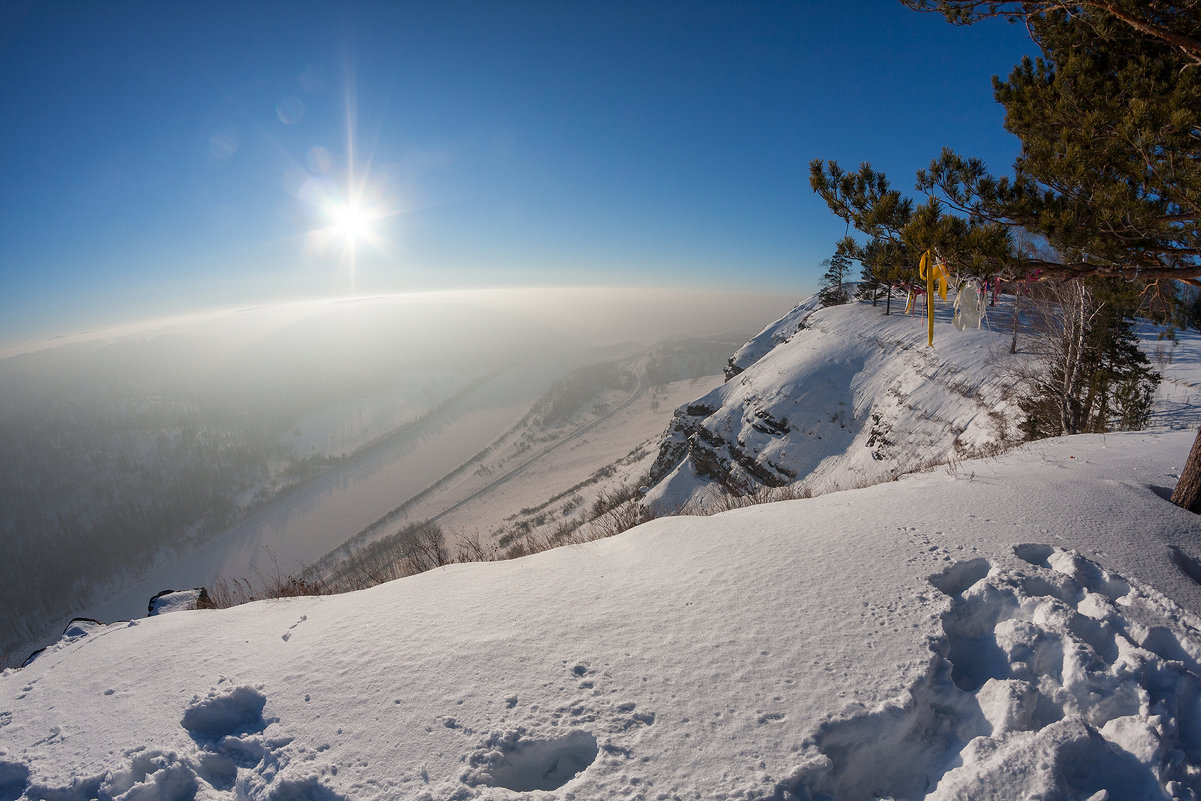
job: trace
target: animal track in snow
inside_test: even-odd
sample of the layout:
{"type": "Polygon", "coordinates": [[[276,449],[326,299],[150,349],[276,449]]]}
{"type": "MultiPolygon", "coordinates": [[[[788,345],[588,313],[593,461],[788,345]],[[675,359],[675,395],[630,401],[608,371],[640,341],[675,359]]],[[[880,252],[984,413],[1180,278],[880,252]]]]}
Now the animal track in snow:
{"type": "Polygon", "coordinates": [[[1013,551],[1030,569],[1002,569],[981,558],[960,562],[929,578],[932,585],[950,597],[950,608],[942,616],[943,637],[934,643],[930,666],[905,703],[821,724],[812,739],[809,758],[777,787],[777,797],[793,801],[865,801],[878,798],[926,799],[1051,797],[1077,799],[1097,797],[1117,801],[1153,798],[1194,799],[1201,797],[1201,622],[1156,592],[1107,571],[1079,554],[1046,545],[1026,544],[1013,551]]]}
{"type": "Polygon", "coordinates": [[[307,620],[307,615],[301,615],[298,621],[291,625],[285,633],[281,635],[281,639],[286,642],[292,637],[292,630],[307,620]]]}

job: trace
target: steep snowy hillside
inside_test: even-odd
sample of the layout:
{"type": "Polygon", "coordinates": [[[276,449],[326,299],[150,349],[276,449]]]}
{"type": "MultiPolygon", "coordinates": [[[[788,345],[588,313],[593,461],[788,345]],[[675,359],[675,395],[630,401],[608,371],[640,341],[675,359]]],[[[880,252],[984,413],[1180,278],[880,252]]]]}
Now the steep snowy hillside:
{"type": "Polygon", "coordinates": [[[0,674],[0,799],[274,799],[827,799],[1192,799],[1201,791],[1201,520],[1163,500],[1193,439],[1184,431],[1048,440],[1005,455],[861,489],[701,518],[660,519],[610,539],[502,563],[458,565],[342,596],[262,602],[222,611],[184,611],[108,627],[80,626],[25,668],[0,674]]]}
{"type": "Polygon", "coordinates": [[[765,327],[762,331],[747,342],[730,357],[725,372],[726,378],[730,379],[744,371],[778,345],[786,341],[803,328],[808,316],[822,307],[818,295],[815,294],[802,301],[782,317],[765,327]]]}
{"type": "MultiPolygon", "coordinates": [[[[927,347],[925,325],[917,318],[901,314],[883,315],[883,308],[857,303],[821,309],[813,296],[751,340],[730,359],[727,384],[677,410],[651,475],[658,484],[647,498],[665,512],[701,499],[714,483],[738,490],[760,486],[776,487],[801,482],[815,492],[861,485],[902,474],[929,463],[995,452],[1013,437],[1018,411],[1004,374],[1010,333],[952,328],[950,305],[936,311],[936,348],[927,347]]],[[[992,311],[995,319],[1009,321],[1007,303],[992,311]]]]}

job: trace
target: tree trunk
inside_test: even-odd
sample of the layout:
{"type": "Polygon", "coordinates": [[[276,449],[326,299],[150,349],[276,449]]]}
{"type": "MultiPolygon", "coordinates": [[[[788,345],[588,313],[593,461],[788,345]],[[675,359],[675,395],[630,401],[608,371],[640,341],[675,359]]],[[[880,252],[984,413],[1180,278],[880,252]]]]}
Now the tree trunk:
{"type": "Polygon", "coordinates": [[[1019,322],[1020,288],[1014,292],[1013,309],[1013,313],[1012,338],[1009,353],[1016,354],[1017,350],[1019,327],[1019,322]]]}
{"type": "Polygon", "coordinates": [[[1060,373],[1058,377],[1057,396],[1058,413],[1060,424],[1059,436],[1067,436],[1078,432],[1073,430],[1071,420],[1071,414],[1074,362],[1074,340],[1072,326],[1075,321],[1068,317],[1064,322],[1063,341],[1058,345],[1061,349],[1060,364],[1060,373]]]}
{"type": "Polygon", "coordinates": [[[892,293],[892,289],[891,284],[888,288],[886,298],[886,309],[885,314],[886,316],[890,314],[890,310],[892,293]]]}
{"type": "Polygon", "coordinates": [[[1201,428],[1197,435],[1172,495],[1171,502],[1176,505],[1195,513],[1201,514],[1201,428]]]}

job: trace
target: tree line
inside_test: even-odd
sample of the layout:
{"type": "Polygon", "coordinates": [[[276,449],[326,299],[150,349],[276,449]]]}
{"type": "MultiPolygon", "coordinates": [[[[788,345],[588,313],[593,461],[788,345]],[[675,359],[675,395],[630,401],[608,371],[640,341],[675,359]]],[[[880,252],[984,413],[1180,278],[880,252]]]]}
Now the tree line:
{"type": "MultiPolygon", "coordinates": [[[[837,242],[826,272],[824,302],[845,301],[839,288],[854,261],[862,266],[861,293],[890,312],[894,291],[916,288],[922,255],[935,256],[952,274],[1020,286],[1029,313],[1056,309],[1057,343],[1045,353],[1034,396],[1024,402],[1029,436],[1045,436],[1145,424],[1156,377],[1136,345],[1130,318],[1147,312],[1175,325],[1196,323],[1201,261],[1201,3],[1121,0],[1014,2],[990,0],[900,0],[917,11],[943,14],[953,24],[967,24],[994,17],[1025,25],[1041,56],[1023,58],[1006,79],[993,77],[994,96],[1005,109],[1005,126],[1022,145],[1010,175],[993,175],[980,159],[945,149],[914,177],[917,200],[894,188],[887,176],[864,163],[853,171],[821,158],[810,163],[810,185],[834,213],[859,233],[837,242]]],[[[1201,513],[1201,431],[1171,500],[1201,513]]]]}

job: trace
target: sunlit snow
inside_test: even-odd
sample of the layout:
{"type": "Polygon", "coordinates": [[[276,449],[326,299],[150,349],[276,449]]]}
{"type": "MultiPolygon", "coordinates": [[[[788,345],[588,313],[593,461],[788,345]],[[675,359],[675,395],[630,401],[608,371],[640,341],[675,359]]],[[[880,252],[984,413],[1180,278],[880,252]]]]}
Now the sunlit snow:
{"type": "MultiPolygon", "coordinates": [[[[1047,439],[990,459],[967,460],[867,487],[703,517],[661,518],[615,537],[505,562],[452,566],[347,595],[260,602],[221,611],[183,611],[107,626],[81,625],[22,669],[0,675],[0,799],[286,799],[741,798],[745,799],[1196,798],[1201,788],[1201,519],[1166,501],[1195,434],[1161,418],[1155,431],[1047,439]]],[[[1195,341],[1184,339],[1170,368],[1177,387],[1197,385],[1195,341]]],[[[833,326],[875,313],[864,306],[825,315],[833,326]]],[[[939,348],[954,349],[951,325],[939,323],[939,348]]],[[[803,335],[780,347],[805,348],[803,335]]]]}

